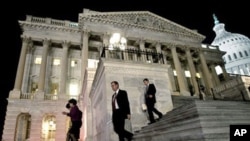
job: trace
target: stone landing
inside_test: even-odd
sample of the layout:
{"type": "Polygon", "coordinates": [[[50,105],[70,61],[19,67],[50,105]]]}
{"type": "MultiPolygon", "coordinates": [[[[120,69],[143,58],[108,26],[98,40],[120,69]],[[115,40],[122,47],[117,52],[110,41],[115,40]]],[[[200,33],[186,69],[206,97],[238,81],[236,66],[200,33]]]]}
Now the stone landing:
{"type": "Polygon", "coordinates": [[[173,106],[171,96],[171,86],[168,74],[169,66],[167,65],[153,64],[149,64],[133,62],[128,62],[120,60],[100,60],[98,68],[97,68],[92,87],[90,94],[91,109],[92,121],[87,121],[92,123],[90,124],[93,126],[88,129],[92,131],[92,137],[93,141],[117,141],[118,137],[113,131],[113,127],[111,119],[112,112],[111,108],[111,99],[113,92],[111,88],[111,81],[118,81],[121,89],[125,90],[127,91],[130,104],[132,119],[131,118],[133,129],[135,131],[140,129],[148,123],[147,117],[145,112],[143,112],[142,108],[144,89],[143,78],[149,78],[150,82],[155,84],[157,91],[156,95],[157,101],[156,106],[161,112],[165,113],[173,109],[173,106]]]}

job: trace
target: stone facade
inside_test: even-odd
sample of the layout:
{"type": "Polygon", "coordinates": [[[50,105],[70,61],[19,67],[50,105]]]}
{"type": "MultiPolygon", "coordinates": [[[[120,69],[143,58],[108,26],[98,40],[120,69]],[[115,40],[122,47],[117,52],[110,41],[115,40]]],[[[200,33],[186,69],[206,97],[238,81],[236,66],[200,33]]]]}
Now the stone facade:
{"type": "MultiPolygon", "coordinates": [[[[83,125],[81,129],[81,140],[98,140],[105,138],[106,141],[114,140],[115,136],[112,132],[112,127],[110,119],[110,107],[109,103],[111,96],[110,82],[113,80],[119,81],[121,88],[126,89],[131,97],[129,97],[131,102],[133,127],[135,131],[148,121],[140,110],[140,95],[142,92],[142,78],[147,77],[155,84],[158,89],[158,106],[161,111],[165,113],[172,109],[171,95],[183,95],[190,96],[191,92],[197,97],[199,93],[199,85],[202,84],[207,88],[207,94],[211,95],[210,89],[221,83],[213,68],[218,64],[223,68],[222,52],[216,46],[202,45],[202,40],[206,37],[192,30],[147,11],[121,12],[100,12],[84,9],[83,13],[79,13],[79,21],[77,22],[47,18],[34,17],[28,15],[25,21],[18,21],[23,31],[21,37],[23,40],[14,88],[10,91],[3,135],[3,141],[10,141],[24,139],[34,141],[40,140],[47,141],[55,140],[60,141],[65,139],[68,125],[68,119],[60,113],[66,110],[65,105],[70,97],[78,99],[78,104],[83,112],[83,125]],[[125,50],[118,53],[106,48],[111,44],[110,40],[113,33],[120,33],[121,36],[126,38],[125,50]],[[101,59],[102,63],[98,64],[101,59]]],[[[224,80],[228,79],[225,71],[223,71],[224,80]]]]}

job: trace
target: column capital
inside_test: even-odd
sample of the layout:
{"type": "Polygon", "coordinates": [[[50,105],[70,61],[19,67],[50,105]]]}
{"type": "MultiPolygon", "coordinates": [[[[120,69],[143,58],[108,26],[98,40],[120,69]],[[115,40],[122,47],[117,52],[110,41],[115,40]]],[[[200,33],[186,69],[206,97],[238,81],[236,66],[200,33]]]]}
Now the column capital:
{"type": "Polygon", "coordinates": [[[202,51],[200,48],[196,48],[195,51],[199,53],[202,51]]]}
{"type": "Polygon", "coordinates": [[[157,40],[156,45],[156,47],[158,47],[162,45],[159,40],[158,42],[157,40]]]}
{"type": "Polygon", "coordinates": [[[22,40],[22,42],[27,44],[31,41],[31,37],[25,36],[21,36],[22,40]]]}
{"type": "Polygon", "coordinates": [[[186,51],[190,51],[190,47],[186,46],[181,47],[186,51]]]}
{"type": "Polygon", "coordinates": [[[167,48],[172,49],[172,48],[176,48],[177,46],[177,44],[173,43],[168,43],[166,44],[165,44],[167,48]]]}
{"type": "Polygon", "coordinates": [[[51,39],[49,39],[45,38],[44,40],[43,38],[43,44],[44,46],[48,46],[51,45],[51,39]]]}
{"type": "Polygon", "coordinates": [[[141,44],[145,44],[145,40],[142,38],[140,39],[139,40],[140,45],[141,44]]]}
{"type": "Polygon", "coordinates": [[[70,41],[65,40],[61,42],[63,43],[62,44],[63,48],[67,48],[70,47],[71,43],[70,41]]]}
{"type": "Polygon", "coordinates": [[[83,36],[85,36],[89,37],[90,35],[90,31],[87,29],[83,29],[83,36]]]}

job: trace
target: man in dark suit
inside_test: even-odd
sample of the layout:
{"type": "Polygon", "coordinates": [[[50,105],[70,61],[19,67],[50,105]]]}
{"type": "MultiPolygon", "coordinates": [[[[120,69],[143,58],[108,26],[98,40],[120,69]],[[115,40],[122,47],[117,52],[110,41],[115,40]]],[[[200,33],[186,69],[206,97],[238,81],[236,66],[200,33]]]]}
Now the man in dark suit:
{"type": "Polygon", "coordinates": [[[124,90],[119,89],[119,83],[116,81],[112,81],[111,84],[112,89],[115,93],[112,96],[112,109],[113,111],[112,118],[114,129],[114,131],[118,134],[119,138],[119,141],[125,141],[124,138],[127,138],[128,141],[131,141],[132,139],[133,134],[129,132],[124,129],[125,121],[125,119],[129,119],[129,121],[131,117],[130,110],[129,100],[128,99],[127,92],[124,90]]]}
{"type": "Polygon", "coordinates": [[[147,107],[150,123],[148,124],[151,124],[155,122],[156,120],[154,118],[153,112],[158,115],[159,119],[162,118],[163,114],[156,109],[155,107],[156,99],[155,95],[156,91],[156,89],[154,85],[155,84],[149,84],[149,81],[146,77],[143,81],[146,87],[145,88],[145,100],[147,107]]]}

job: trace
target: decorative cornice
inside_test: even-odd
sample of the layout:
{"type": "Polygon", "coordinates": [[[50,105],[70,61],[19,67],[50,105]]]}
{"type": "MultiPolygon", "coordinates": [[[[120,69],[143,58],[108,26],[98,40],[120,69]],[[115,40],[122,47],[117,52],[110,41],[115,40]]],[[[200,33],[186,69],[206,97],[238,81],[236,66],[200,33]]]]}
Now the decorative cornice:
{"type": "Polygon", "coordinates": [[[139,28],[152,31],[160,32],[164,32],[179,37],[179,36],[191,38],[194,38],[200,41],[203,41],[206,37],[196,32],[177,24],[159,16],[147,11],[136,11],[134,12],[113,12],[93,13],[81,14],[79,18],[79,26],[80,28],[84,26],[84,22],[89,21],[89,22],[98,23],[110,24],[118,26],[139,28]]]}

